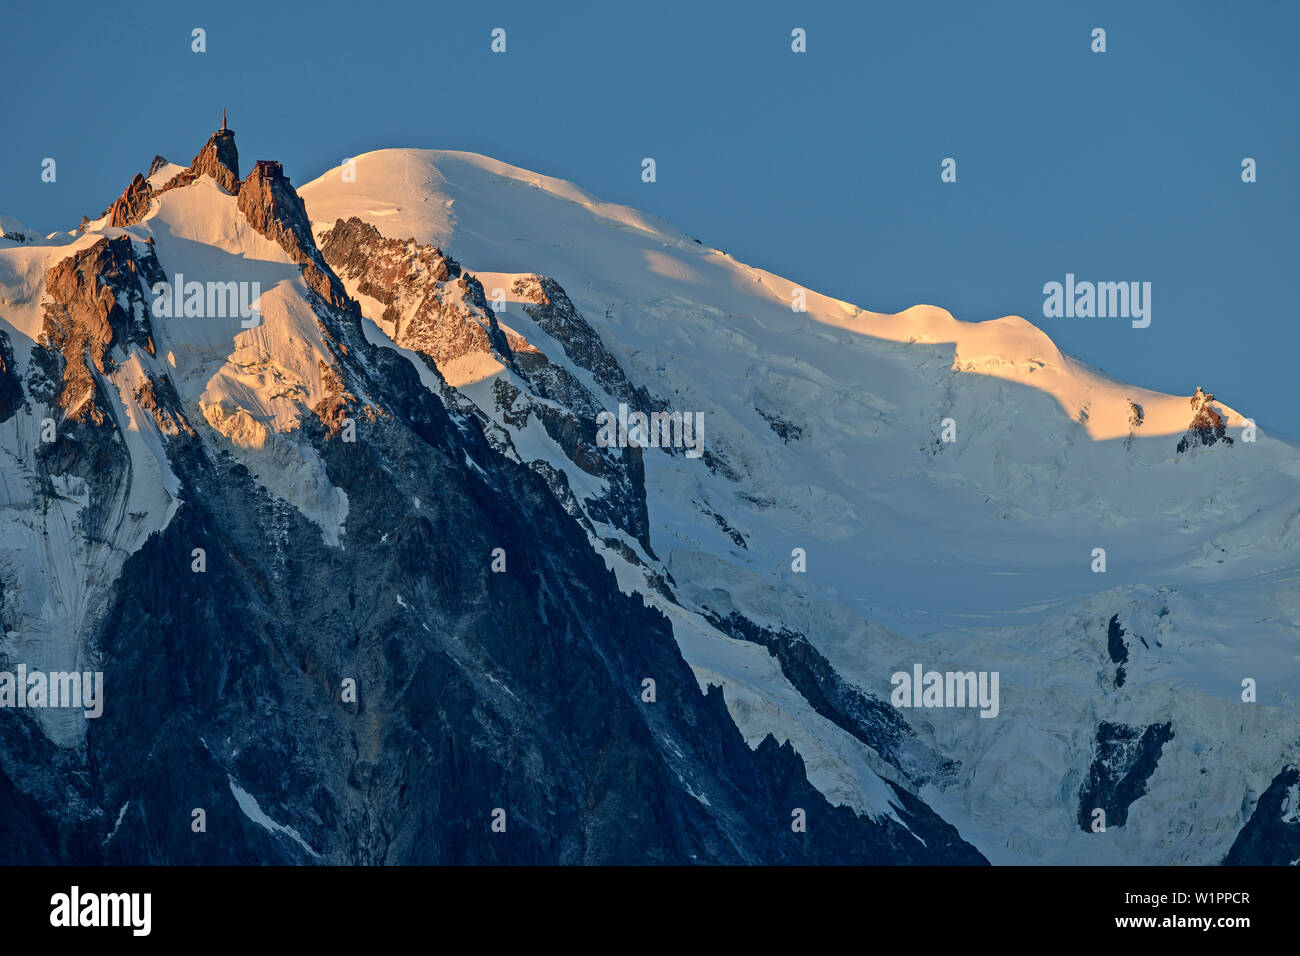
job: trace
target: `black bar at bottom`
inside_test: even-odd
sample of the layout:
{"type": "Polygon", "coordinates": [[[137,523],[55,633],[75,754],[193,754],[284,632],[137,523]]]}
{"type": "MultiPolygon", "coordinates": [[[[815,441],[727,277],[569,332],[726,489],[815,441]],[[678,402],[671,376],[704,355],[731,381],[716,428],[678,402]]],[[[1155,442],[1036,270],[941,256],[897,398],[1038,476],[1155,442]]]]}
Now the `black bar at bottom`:
{"type": "Polygon", "coordinates": [[[747,937],[769,942],[774,931],[832,927],[873,943],[894,938],[927,944],[995,935],[1003,941],[1106,937],[1181,941],[1195,935],[1227,944],[1259,931],[1272,935],[1292,928],[1296,872],[1287,868],[694,868],[64,868],[5,868],[5,941],[33,937],[117,938],[126,942],[285,942],[339,945],[351,940],[372,944],[392,931],[454,927],[464,942],[580,938],[602,927],[624,926],[627,943],[663,932],[705,932],[730,945],[747,937]]]}

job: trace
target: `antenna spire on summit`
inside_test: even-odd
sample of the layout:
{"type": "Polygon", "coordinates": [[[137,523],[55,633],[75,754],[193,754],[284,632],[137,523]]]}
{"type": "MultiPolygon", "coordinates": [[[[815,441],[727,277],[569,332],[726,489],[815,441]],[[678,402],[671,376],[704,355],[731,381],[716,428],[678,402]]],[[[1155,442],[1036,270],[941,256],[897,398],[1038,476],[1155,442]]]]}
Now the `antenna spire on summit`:
{"type": "Polygon", "coordinates": [[[227,109],[223,108],[223,112],[221,130],[225,132],[228,128],[227,125],[226,114],[226,110],[227,109]]]}

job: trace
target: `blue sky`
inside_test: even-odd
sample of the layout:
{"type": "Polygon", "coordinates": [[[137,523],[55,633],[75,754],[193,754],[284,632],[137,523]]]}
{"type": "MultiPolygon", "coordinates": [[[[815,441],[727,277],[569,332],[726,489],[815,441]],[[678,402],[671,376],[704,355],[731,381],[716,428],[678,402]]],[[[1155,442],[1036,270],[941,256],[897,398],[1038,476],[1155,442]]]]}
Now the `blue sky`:
{"type": "Polygon", "coordinates": [[[896,311],[919,302],[940,305],[967,321],[1020,313],[1046,330],[1062,349],[1124,381],[1187,395],[1199,384],[1265,427],[1300,436],[1300,404],[1293,399],[1300,255],[1300,85],[1292,45],[1300,32],[1300,4],[1286,2],[996,3],[514,3],[116,4],[6,2],[0,49],[6,67],[0,210],[43,232],[74,227],[83,214],[98,215],[156,152],[187,164],[228,107],[244,166],[259,158],[278,158],[298,186],[359,151],[396,146],[465,149],[572,181],[600,197],[645,209],[741,259],[874,311],[896,311]],[[1152,282],[1152,325],[1134,330],[1125,319],[1043,318],[1043,285],[1068,273],[1082,280],[1152,282]],[[507,53],[489,52],[492,28],[507,29],[507,53]],[[957,183],[940,183],[940,161],[957,159],[957,183]],[[807,30],[807,53],[790,52],[792,28],[807,30]],[[1107,53],[1090,52],[1092,28],[1107,30],[1107,53]],[[39,181],[44,157],[58,161],[57,183],[39,181]],[[1258,182],[1241,182],[1242,158],[1257,160],[1258,182]],[[191,53],[192,28],[206,29],[207,53],[191,53]],[[644,156],[657,159],[657,183],[639,178],[644,156]]]}

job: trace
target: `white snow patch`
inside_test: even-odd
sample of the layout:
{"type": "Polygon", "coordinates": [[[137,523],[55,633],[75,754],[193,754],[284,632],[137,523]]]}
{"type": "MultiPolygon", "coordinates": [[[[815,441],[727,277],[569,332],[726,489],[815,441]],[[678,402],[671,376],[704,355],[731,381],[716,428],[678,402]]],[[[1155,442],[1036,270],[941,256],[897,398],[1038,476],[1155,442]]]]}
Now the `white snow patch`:
{"type": "Polygon", "coordinates": [[[111,831],[101,843],[102,846],[106,845],[114,838],[120,827],[131,801],[127,801],[121,806],[117,815],[115,823],[111,831]]]}
{"type": "Polygon", "coordinates": [[[319,859],[321,855],[307,844],[294,828],[275,822],[264,813],[255,798],[248,792],[239,787],[232,775],[228,775],[229,787],[241,810],[247,818],[272,833],[283,833],[293,840],[312,857],[319,859]]]}

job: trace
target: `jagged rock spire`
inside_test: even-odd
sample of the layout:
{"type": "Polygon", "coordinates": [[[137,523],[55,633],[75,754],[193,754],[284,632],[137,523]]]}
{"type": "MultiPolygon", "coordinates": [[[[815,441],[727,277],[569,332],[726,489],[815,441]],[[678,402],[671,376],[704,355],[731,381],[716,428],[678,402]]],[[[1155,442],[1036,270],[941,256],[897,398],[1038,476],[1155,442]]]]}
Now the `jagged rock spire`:
{"type": "Polygon", "coordinates": [[[1189,399],[1194,412],[1194,416],[1185,435],[1177,446],[1177,451],[1182,454],[1190,447],[1198,445],[1212,445],[1219,441],[1231,446],[1234,440],[1226,435],[1227,421],[1213,405],[1214,394],[1205,391],[1198,384],[1195,394],[1189,399]]]}
{"type": "Polygon", "coordinates": [[[239,163],[233,130],[228,127],[225,109],[223,107],[222,126],[218,131],[214,132],[192,163],[190,169],[194,176],[206,174],[217,180],[228,193],[237,194],[239,186],[239,163]]]}

